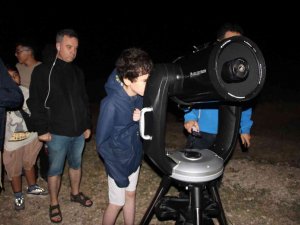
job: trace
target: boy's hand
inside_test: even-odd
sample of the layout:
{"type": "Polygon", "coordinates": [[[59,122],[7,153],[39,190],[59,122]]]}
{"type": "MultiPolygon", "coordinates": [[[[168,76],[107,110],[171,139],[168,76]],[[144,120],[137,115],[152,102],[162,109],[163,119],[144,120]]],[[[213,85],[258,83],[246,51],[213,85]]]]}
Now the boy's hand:
{"type": "Polygon", "coordinates": [[[133,121],[139,121],[140,120],[140,116],[141,110],[137,108],[136,108],[133,113],[133,121]]]}
{"type": "Polygon", "coordinates": [[[189,121],[188,121],[184,123],[184,127],[187,131],[188,133],[192,133],[192,129],[193,127],[194,131],[199,132],[200,129],[199,128],[198,122],[193,120],[189,121]]]}
{"type": "Polygon", "coordinates": [[[250,147],[250,143],[251,135],[249,134],[245,134],[247,133],[239,135],[241,136],[241,140],[243,145],[248,148],[250,147]]]}

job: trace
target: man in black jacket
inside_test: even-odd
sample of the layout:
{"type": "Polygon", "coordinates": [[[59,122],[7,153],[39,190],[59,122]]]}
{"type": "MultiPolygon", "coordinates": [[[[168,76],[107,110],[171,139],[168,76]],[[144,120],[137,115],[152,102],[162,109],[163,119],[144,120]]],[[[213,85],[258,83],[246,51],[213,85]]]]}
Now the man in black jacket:
{"type": "Polygon", "coordinates": [[[35,68],[32,75],[29,98],[27,103],[30,110],[35,129],[38,133],[40,140],[47,142],[49,157],[48,184],[48,188],[50,196],[50,204],[49,213],[51,222],[60,223],[62,219],[58,197],[59,189],[61,182],[61,176],[63,172],[65,159],[67,159],[69,166],[69,173],[71,188],[70,198],[72,202],[77,202],[84,206],[88,207],[92,206],[93,202],[79,190],[81,177],[81,166],[82,154],[84,146],[84,139],[88,139],[91,133],[91,124],[88,99],[85,87],[85,82],[84,75],[80,68],[71,63],[77,55],[78,41],[78,36],[72,29],[65,29],[58,32],[56,38],[56,43],[57,55],[53,63],[43,63],[35,68]]]}
{"type": "MultiPolygon", "coordinates": [[[[2,152],[4,137],[5,126],[6,110],[8,108],[16,108],[22,106],[23,100],[23,95],[21,90],[11,78],[8,74],[6,68],[3,63],[1,57],[0,60],[0,149],[2,152]]],[[[0,153],[0,191],[2,187],[2,175],[1,171],[2,167],[1,152],[0,153]]]]}

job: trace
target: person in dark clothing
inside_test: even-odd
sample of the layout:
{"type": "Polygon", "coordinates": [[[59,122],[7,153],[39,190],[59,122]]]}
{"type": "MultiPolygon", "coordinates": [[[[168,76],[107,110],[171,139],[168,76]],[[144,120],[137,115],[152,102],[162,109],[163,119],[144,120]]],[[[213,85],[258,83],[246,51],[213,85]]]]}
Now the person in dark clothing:
{"type": "Polygon", "coordinates": [[[22,106],[24,99],[23,94],[21,90],[17,85],[11,78],[8,73],[6,68],[3,63],[2,59],[0,57],[0,190],[2,190],[2,160],[1,158],[4,140],[5,125],[6,113],[6,109],[9,108],[17,108],[21,106],[22,106]]]}
{"type": "Polygon", "coordinates": [[[102,224],[105,225],[114,224],[121,209],[123,209],[124,224],[134,224],[135,214],[135,194],[138,178],[140,165],[142,160],[142,145],[138,130],[139,126],[138,122],[140,118],[140,110],[142,107],[142,97],[144,94],[146,83],[153,65],[152,61],[147,53],[140,49],[136,48],[130,48],[123,51],[117,61],[116,66],[105,85],[107,96],[101,101],[100,112],[98,119],[96,133],[96,140],[97,150],[103,159],[108,176],[109,198],[109,204],[104,213],[102,224]]]}
{"type": "Polygon", "coordinates": [[[56,38],[56,43],[57,55],[53,63],[43,63],[35,68],[32,74],[29,96],[27,104],[31,112],[32,121],[41,141],[45,141],[48,147],[49,159],[48,182],[48,188],[50,196],[50,203],[49,214],[51,222],[60,223],[62,219],[58,197],[65,160],[67,159],[69,166],[69,173],[71,188],[70,198],[72,202],[77,202],[84,206],[89,207],[94,203],[89,198],[79,191],[81,178],[81,163],[85,140],[90,137],[91,131],[91,121],[88,98],[85,87],[85,82],[84,75],[81,69],[72,63],[77,54],[78,42],[78,37],[74,30],[69,29],[65,29],[58,32],[56,38]]]}

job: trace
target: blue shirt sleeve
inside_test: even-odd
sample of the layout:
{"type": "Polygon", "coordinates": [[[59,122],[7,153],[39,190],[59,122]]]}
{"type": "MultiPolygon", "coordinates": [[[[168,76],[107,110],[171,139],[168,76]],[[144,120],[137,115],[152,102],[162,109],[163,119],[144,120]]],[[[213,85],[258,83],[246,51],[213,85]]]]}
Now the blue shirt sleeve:
{"type": "Polygon", "coordinates": [[[247,109],[243,109],[241,116],[240,129],[240,133],[243,134],[250,134],[250,131],[253,124],[253,121],[251,119],[252,112],[252,108],[245,108],[247,109]]]}
{"type": "Polygon", "coordinates": [[[190,120],[198,121],[199,117],[198,119],[199,115],[199,110],[201,109],[191,109],[193,110],[188,111],[190,110],[185,110],[184,121],[185,122],[192,121],[190,120]]]}

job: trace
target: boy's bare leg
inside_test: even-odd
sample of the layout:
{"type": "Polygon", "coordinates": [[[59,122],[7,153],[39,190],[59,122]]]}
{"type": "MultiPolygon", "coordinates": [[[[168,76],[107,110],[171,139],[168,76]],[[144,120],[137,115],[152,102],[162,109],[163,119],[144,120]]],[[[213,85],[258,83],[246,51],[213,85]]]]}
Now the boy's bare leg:
{"type": "Polygon", "coordinates": [[[131,192],[132,191],[126,191],[125,194],[125,204],[123,208],[124,224],[127,225],[133,225],[135,220],[135,201],[136,193],[135,191],[131,192]]]}
{"type": "Polygon", "coordinates": [[[119,213],[122,208],[122,206],[120,206],[109,203],[109,204],[105,211],[103,216],[102,225],[114,225],[116,220],[119,213]]]}

